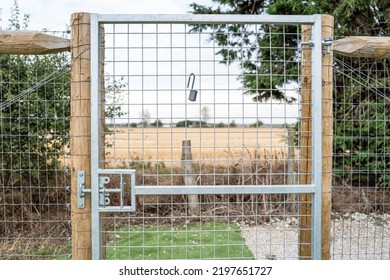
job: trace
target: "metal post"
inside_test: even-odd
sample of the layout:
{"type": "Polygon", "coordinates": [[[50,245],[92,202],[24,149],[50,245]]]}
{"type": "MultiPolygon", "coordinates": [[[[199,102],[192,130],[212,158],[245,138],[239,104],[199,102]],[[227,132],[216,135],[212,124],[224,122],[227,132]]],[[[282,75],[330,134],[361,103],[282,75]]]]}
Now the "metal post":
{"type": "Polygon", "coordinates": [[[319,143],[322,143],[322,67],[319,66],[322,65],[322,15],[316,15],[316,21],[312,30],[312,40],[314,44],[312,55],[313,63],[316,67],[312,67],[313,75],[312,82],[313,88],[312,92],[313,108],[313,123],[312,136],[313,150],[312,179],[315,186],[315,192],[313,196],[312,207],[312,230],[311,245],[312,243],[311,251],[312,259],[316,260],[321,259],[321,242],[322,238],[321,225],[322,224],[321,220],[322,198],[321,194],[322,190],[322,145],[319,143]]]}
{"type": "Polygon", "coordinates": [[[91,176],[92,196],[91,200],[92,206],[92,229],[94,233],[92,236],[92,259],[101,259],[101,243],[102,245],[101,223],[99,211],[99,177],[98,173],[100,158],[100,145],[105,144],[101,142],[101,138],[100,134],[101,126],[99,122],[100,110],[100,88],[101,84],[99,80],[100,69],[99,64],[100,52],[98,43],[100,39],[98,20],[98,15],[94,14],[91,14],[91,88],[91,176]]]}

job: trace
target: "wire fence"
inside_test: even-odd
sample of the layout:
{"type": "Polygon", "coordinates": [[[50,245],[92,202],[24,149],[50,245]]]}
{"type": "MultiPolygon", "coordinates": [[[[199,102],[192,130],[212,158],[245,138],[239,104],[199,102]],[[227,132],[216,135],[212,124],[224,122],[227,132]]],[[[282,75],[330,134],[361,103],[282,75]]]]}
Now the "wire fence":
{"type": "MultiPolygon", "coordinates": [[[[262,25],[246,25],[227,34],[216,25],[194,26],[183,24],[104,24],[104,90],[106,97],[100,122],[104,123],[101,168],[137,170],[137,185],[162,187],[192,185],[203,186],[299,185],[305,173],[302,169],[302,149],[307,146],[302,141],[301,113],[304,103],[299,92],[302,79],[298,43],[302,35],[300,25],[283,25],[266,30],[262,25]],[[262,69],[254,67],[251,73],[243,72],[243,64],[259,64],[258,55],[244,56],[259,51],[260,47],[269,58],[262,58],[262,69]],[[209,39],[227,35],[226,40],[236,40],[236,47],[222,48],[209,39]],[[270,38],[268,46],[257,46],[257,34],[270,38]],[[283,86],[275,90],[272,84],[282,81],[283,86]],[[259,102],[257,94],[263,94],[267,100],[259,102]],[[281,102],[273,97],[284,95],[281,102]]],[[[70,185],[69,154],[70,74],[68,54],[42,56],[0,55],[0,259],[65,259],[71,257],[70,185]]],[[[104,241],[101,245],[106,259],[300,259],[299,246],[303,245],[300,232],[311,229],[302,227],[303,207],[301,194],[252,194],[178,195],[137,196],[137,210],[133,213],[106,214],[102,216],[104,241]]],[[[334,73],[334,130],[331,241],[331,259],[390,259],[390,193],[389,188],[390,136],[389,113],[390,106],[388,60],[354,59],[335,56],[334,73]]],[[[110,177],[108,188],[131,185],[126,178],[117,175],[110,177]]],[[[115,194],[110,196],[110,204],[131,204],[130,191],[126,189],[126,199],[115,194]]]]}
{"type": "MultiPolygon", "coordinates": [[[[303,162],[312,160],[304,158],[298,151],[306,146],[301,141],[301,131],[294,128],[301,115],[302,100],[299,94],[298,80],[302,78],[300,71],[300,60],[296,58],[301,32],[300,25],[279,25],[272,28],[261,24],[193,25],[183,24],[112,23],[100,26],[104,33],[104,75],[100,79],[105,81],[105,114],[100,121],[106,125],[99,138],[105,138],[105,156],[101,157],[99,169],[132,169],[137,171],[137,186],[164,188],[194,186],[224,187],[219,195],[138,195],[136,213],[107,213],[102,217],[104,241],[101,245],[107,259],[299,259],[298,247],[304,242],[299,238],[299,230],[311,231],[311,224],[301,225],[301,194],[222,194],[230,188],[262,185],[298,187],[305,172],[301,167],[303,162]],[[213,38],[224,37],[235,46],[219,47],[213,38]],[[260,47],[258,37],[269,37],[268,45],[260,47]],[[253,65],[253,72],[247,73],[242,64],[253,65]],[[261,60],[263,70],[255,68],[261,60]],[[277,90],[273,83],[284,84],[277,90]]],[[[122,204],[120,196],[110,195],[110,201],[101,208],[122,204]]],[[[121,178],[110,177],[108,188],[119,188],[121,178]]],[[[123,202],[127,205],[131,203],[129,197],[123,202]]],[[[305,133],[312,134],[310,128],[305,133]]]]}
{"type": "Polygon", "coordinates": [[[70,91],[69,58],[66,54],[40,56],[14,55],[0,55],[0,196],[0,259],[39,259],[68,258],[71,238],[70,233],[71,226],[70,221],[69,179],[70,171],[67,167],[69,160],[68,152],[69,132],[69,97],[70,91]]]}
{"type": "Polygon", "coordinates": [[[390,110],[389,71],[389,59],[377,59],[349,58],[336,56],[334,70],[334,128],[332,209],[333,213],[333,247],[332,254],[334,259],[390,259],[390,199],[389,178],[390,148],[389,144],[390,130],[389,114],[390,110]]]}

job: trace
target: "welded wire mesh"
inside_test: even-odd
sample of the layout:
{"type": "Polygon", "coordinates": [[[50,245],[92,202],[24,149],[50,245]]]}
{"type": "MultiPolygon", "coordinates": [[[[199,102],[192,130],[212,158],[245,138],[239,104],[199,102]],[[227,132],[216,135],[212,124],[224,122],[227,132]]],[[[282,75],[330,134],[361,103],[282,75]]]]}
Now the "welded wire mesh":
{"type": "MultiPolygon", "coordinates": [[[[135,169],[137,173],[137,186],[173,186],[196,185],[213,186],[280,185],[298,185],[309,170],[302,170],[303,163],[312,157],[302,158],[300,151],[304,148],[300,126],[302,100],[299,93],[301,77],[299,45],[301,25],[277,25],[245,24],[207,25],[127,23],[108,23],[101,26],[104,33],[104,58],[104,74],[100,79],[104,81],[105,101],[101,122],[105,126],[101,136],[105,144],[101,148],[105,155],[100,162],[101,169],[135,169]],[[198,91],[196,101],[189,101],[190,89],[198,91]],[[214,39],[223,37],[230,44],[218,45],[214,39]]],[[[102,245],[106,258],[119,259],[299,259],[298,249],[301,244],[298,231],[311,229],[301,227],[300,194],[220,194],[216,195],[155,195],[137,196],[137,211],[131,214],[105,213],[102,218],[105,241],[102,245]]],[[[119,198],[112,195],[108,206],[118,205],[119,198]]],[[[117,189],[120,183],[113,178],[110,184],[117,189]]],[[[311,127],[304,133],[311,135],[311,127]]],[[[306,101],[309,107],[312,101],[306,101]]]]}
{"type": "Polygon", "coordinates": [[[67,153],[69,139],[68,135],[69,129],[69,57],[65,54],[40,56],[14,55],[0,55],[0,259],[45,259],[68,258],[70,246],[69,181],[70,171],[66,168],[69,161],[67,153]]]}
{"type": "Polygon", "coordinates": [[[333,194],[332,198],[333,218],[332,228],[333,236],[333,245],[332,254],[334,259],[390,259],[390,208],[389,173],[390,151],[389,147],[390,128],[389,115],[390,104],[388,59],[372,59],[336,57],[334,71],[334,119],[333,194]]]}

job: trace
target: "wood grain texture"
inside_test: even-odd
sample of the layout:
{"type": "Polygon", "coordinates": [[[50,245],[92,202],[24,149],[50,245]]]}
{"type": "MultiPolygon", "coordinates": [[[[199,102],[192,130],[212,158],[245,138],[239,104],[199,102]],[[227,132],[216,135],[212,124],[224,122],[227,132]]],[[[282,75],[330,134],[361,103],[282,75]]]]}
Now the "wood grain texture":
{"type": "Polygon", "coordinates": [[[85,197],[85,208],[77,208],[77,171],[85,171],[85,188],[90,190],[91,184],[91,138],[90,134],[91,126],[90,114],[91,116],[90,103],[91,96],[90,87],[90,15],[87,13],[76,13],[71,16],[71,30],[72,34],[71,45],[71,54],[72,58],[71,71],[71,106],[70,129],[71,169],[72,173],[71,186],[71,210],[72,232],[72,258],[76,260],[87,260],[92,258],[91,213],[91,197],[88,193],[85,197]]]}
{"type": "MultiPolygon", "coordinates": [[[[311,96],[312,88],[312,64],[311,60],[312,52],[311,47],[306,45],[302,46],[301,83],[301,101],[302,105],[300,135],[301,133],[301,154],[300,169],[301,171],[300,184],[310,184],[312,176],[311,172],[312,168],[312,138],[311,134],[312,130],[312,100],[311,96]]],[[[312,194],[301,194],[300,215],[299,247],[300,259],[311,259],[311,216],[312,212],[311,210],[312,194]]],[[[312,27],[309,25],[303,25],[301,38],[303,43],[311,40],[312,27]]]]}
{"type": "Polygon", "coordinates": [[[353,36],[333,41],[333,49],[335,53],[340,54],[344,56],[350,57],[371,58],[386,58],[390,57],[390,37],[384,37],[362,36],[353,36]]]}
{"type": "MultiPolygon", "coordinates": [[[[322,59],[322,260],[330,260],[331,226],[331,200],[332,178],[332,167],[333,145],[333,52],[331,47],[330,53],[323,52],[322,59]]],[[[329,15],[322,15],[322,38],[333,37],[334,27],[334,18],[329,15]]]]}
{"type": "Polygon", "coordinates": [[[30,55],[51,54],[63,52],[70,51],[70,40],[63,38],[41,33],[37,31],[10,31],[12,30],[2,31],[0,29],[0,54],[19,54],[30,55]]]}

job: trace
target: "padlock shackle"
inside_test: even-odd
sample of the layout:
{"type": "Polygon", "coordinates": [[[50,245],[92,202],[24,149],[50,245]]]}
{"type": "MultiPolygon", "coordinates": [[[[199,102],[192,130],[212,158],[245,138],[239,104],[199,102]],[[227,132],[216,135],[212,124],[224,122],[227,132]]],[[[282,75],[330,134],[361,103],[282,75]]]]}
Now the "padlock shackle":
{"type": "Polygon", "coordinates": [[[187,88],[189,88],[190,83],[191,79],[191,77],[193,77],[191,89],[193,89],[195,80],[195,76],[194,73],[191,73],[189,76],[187,84],[187,88]]]}

